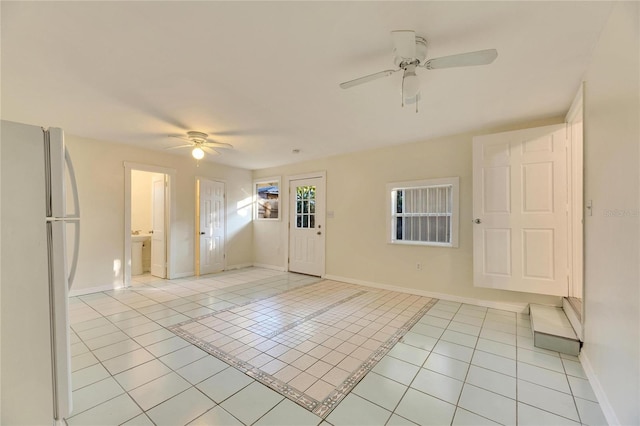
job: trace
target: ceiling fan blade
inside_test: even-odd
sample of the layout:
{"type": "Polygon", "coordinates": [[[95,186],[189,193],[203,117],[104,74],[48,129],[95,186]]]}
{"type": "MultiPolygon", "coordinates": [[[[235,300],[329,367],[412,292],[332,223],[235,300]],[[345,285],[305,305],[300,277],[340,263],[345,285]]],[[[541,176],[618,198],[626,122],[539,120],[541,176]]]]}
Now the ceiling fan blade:
{"type": "Polygon", "coordinates": [[[218,155],[221,153],[219,152],[213,148],[207,146],[201,145],[200,147],[206,152],[213,155],[218,155]]]}
{"type": "Polygon", "coordinates": [[[226,143],[212,141],[208,141],[203,143],[204,146],[212,147],[225,148],[230,149],[234,149],[233,145],[226,143]]]}
{"type": "Polygon", "coordinates": [[[182,148],[192,147],[194,145],[192,144],[187,144],[183,145],[177,146],[165,148],[165,150],[179,149],[182,148]]]}
{"type": "Polygon", "coordinates": [[[345,89],[362,84],[384,77],[388,76],[400,70],[400,69],[395,70],[389,69],[391,70],[387,70],[372,74],[342,83],[339,86],[343,89],[345,89]]]}
{"type": "Polygon", "coordinates": [[[182,135],[180,135],[170,134],[166,136],[179,139],[190,142],[192,141],[188,138],[182,135]]]}
{"type": "Polygon", "coordinates": [[[416,41],[415,32],[411,30],[399,30],[391,32],[392,40],[394,48],[394,54],[399,57],[405,60],[411,60],[415,59],[416,55],[416,41]]]}
{"type": "Polygon", "coordinates": [[[472,52],[454,55],[431,59],[425,62],[424,67],[430,70],[435,69],[482,65],[486,65],[492,63],[498,55],[497,49],[488,49],[479,51],[472,52]]]}

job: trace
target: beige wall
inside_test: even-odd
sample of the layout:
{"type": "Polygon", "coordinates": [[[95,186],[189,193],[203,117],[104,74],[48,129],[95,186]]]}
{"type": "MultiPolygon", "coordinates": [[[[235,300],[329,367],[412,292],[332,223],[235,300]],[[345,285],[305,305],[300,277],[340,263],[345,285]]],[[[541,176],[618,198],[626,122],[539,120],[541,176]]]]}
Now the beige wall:
{"type": "MultiPolygon", "coordinates": [[[[334,217],[326,220],[326,274],[374,283],[399,286],[410,289],[484,300],[519,303],[532,301],[549,304],[560,304],[560,298],[474,287],[472,280],[472,138],[475,134],[470,133],[422,142],[366,151],[288,166],[254,171],[254,179],[270,176],[282,176],[283,183],[281,209],[287,219],[287,176],[323,170],[327,172],[327,211],[334,211],[334,217]],[[459,248],[430,247],[386,244],[386,222],[387,196],[385,190],[386,183],[392,182],[453,176],[460,176],[460,217],[459,248]],[[416,270],[416,262],[424,265],[422,270],[416,270]]],[[[254,257],[256,263],[284,268],[287,235],[286,220],[278,222],[254,221],[254,257]]],[[[553,124],[563,121],[559,118],[519,126],[494,129],[487,133],[553,124]]]]}
{"type": "MultiPolygon", "coordinates": [[[[617,419],[610,417],[609,421],[624,425],[640,425],[639,403],[640,361],[640,335],[639,212],[640,206],[639,167],[640,67],[639,2],[625,2],[616,5],[594,51],[594,55],[585,77],[585,200],[593,200],[593,216],[585,215],[585,343],[583,351],[599,382],[617,419]]],[[[601,400],[606,412],[608,403],[601,400]]]]}
{"type": "Polygon", "coordinates": [[[117,287],[122,285],[123,279],[122,261],[124,254],[124,161],[176,169],[175,196],[175,213],[172,225],[172,245],[174,256],[174,274],[185,276],[194,273],[195,215],[195,182],[196,176],[225,181],[227,194],[227,265],[230,269],[235,266],[251,264],[253,260],[251,214],[242,206],[251,193],[252,184],[250,171],[202,161],[199,168],[193,158],[173,155],[157,151],[146,150],[131,146],[76,137],[72,135],[66,135],[66,142],[73,161],[79,187],[82,221],[79,264],[73,291],[86,291],[107,286],[117,287]]]}

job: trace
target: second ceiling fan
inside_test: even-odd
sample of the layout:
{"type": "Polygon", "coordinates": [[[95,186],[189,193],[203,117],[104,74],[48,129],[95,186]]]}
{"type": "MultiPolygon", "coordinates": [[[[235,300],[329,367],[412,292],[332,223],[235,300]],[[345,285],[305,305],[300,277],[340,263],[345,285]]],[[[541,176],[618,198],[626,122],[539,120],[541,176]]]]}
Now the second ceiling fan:
{"type": "Polygon", "coordinates": [[[427,60],[427,46],[426,39],[417,35],[411,30],[398,30],[391,32],[393,45],[394,63],[399,68],[386,70],[341,83],[340,88],[346,89],[403,71],[402,88],[402,105],[416,103],[416,113],[418,110],[417,105],[420,98],[420,82],[416,72],[419,67],[429,70],[458,67],[484,65],[492,63],[496,58],[498,54],[496,49],[489,49],[441,57],[427,60]]]}
{"type": "Polygon", "coordinates": [[[179,135],[168,135],[168,136],[184,140],[189,142],[188,144],[166,148],[168,150],[186,148],[192,148],[192,155],[197,161],[204,157],[205,152],[212,154],[219,154],[221,153],[214,148],[219,148],[234,149],[231,144],[219,142],[209,139],[206,133],[195,131],[188,131],[186,137],[179,135]]]}

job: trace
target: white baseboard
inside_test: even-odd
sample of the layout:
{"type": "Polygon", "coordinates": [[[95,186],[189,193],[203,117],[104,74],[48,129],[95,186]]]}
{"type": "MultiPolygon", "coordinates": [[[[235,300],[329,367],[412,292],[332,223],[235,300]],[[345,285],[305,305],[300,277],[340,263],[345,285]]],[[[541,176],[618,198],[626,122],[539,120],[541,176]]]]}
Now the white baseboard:
{"type": "Polygon", "coordinates": [[[271,265],[258,263],[254,263],[253,266],[256,267],[284,272],[286,272],[286,268],[284,267],[271,265]]]}
{"type": "Polygon", "coordinates": [[[124,288],[124,285],[120,284],[121,285],[109,285],[92,287],[70,290],[68,297],[73,297],[85,295],[99,292],[115,290],[124,288]]]}
{"type": "Polygon", "coordinates": [[[227,265],[225,269],[225,271],[240,269],[246,268],[254,266],[253,263],[243,263],[241,264],[231,265],[227,265]]]}
{"type": "Polygon", "coordinates": [[[174,273],[171,278],[167,278],[170,279],[177,279],[190,277],[195,276],[195,272],[193,271],[187,271],[189,272],[174,273]]]}
{"type": "Polygon", "coordinates": [[[621,425],[610,403],[602,386],[599,381],[597,376],[587,356],[584,347],[579,354],[579,359],[600,406],[601,409],[609,425],[621,425]]]}
{"type": "Polygon", "coordinates": [[[322,278],[338,281],[399,292],[434,298],[468,304],[476,305],[496,309],[519,313],[528,313],[528,303],[519,303],[492,301],[464,297],[440,293],[431,292],[417,289],[407,288],[394,285],[379,283],[344,277],[332,275],[326,275],[322,278]]]}

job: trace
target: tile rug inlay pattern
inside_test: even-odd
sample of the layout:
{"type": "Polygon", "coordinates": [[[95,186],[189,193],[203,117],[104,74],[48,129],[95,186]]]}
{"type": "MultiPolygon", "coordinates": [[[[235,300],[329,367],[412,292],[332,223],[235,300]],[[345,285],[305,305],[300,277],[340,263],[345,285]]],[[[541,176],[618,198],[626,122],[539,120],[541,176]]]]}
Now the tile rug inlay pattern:
{"type": "Polygon", "coordinates": [[[325,418],[331,411],[438,300],[426,297],[325,280],[293,289],[259,300],[252,300],[243,305],[201,316],[169,327],[171,331],[321,417],[325,418]]]}

